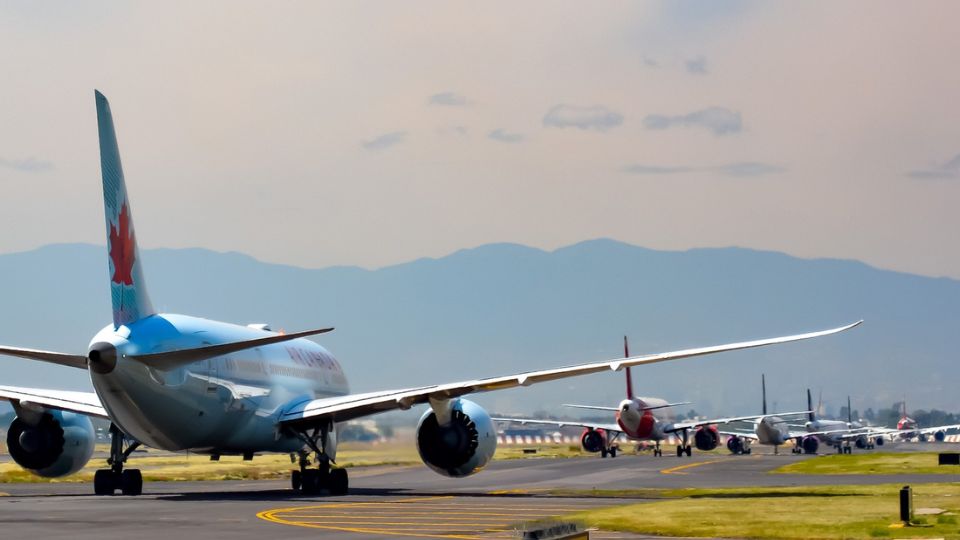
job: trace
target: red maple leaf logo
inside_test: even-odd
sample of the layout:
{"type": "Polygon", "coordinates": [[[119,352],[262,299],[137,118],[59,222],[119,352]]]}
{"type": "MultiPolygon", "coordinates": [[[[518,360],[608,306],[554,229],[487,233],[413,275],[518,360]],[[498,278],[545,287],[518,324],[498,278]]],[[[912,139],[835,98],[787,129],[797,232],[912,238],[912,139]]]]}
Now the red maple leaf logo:
{"type": "Polygon", "coordinates": [[[119,232],[112,223],[110,227],[109,238],[110,243],[109,254],[114,266],[112,282],[125,285],[133,285],[132,270],[135,259],[135,235],[130,229],[129,215],[126,204],[123,204],[118,219],[119,232]]]}

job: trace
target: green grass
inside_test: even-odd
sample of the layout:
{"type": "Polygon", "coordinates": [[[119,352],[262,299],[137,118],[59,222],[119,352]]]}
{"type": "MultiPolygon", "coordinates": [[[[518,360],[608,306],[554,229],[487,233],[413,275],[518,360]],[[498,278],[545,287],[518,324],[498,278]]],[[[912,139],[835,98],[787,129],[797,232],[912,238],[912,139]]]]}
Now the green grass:
{"type": "Polygon", "coordinates": [[[795,462],[781,467],[770,472],[780,474],[942,474],[960,474],[960,466],[938,466],[938,454],[934,452],[914,452],[904,453],[882,452],[871,453],[839,454],[831,454],[795,462]]]}
{"type": "MultiPolygon", "coordinates": [[[[147,452],[136,452],[131,457],[128,466],[140,469],[146,481],[254,480],[286,478],[295,467],[287,454],[268,454],[255,456],[252,461],[244,461],[238,456],[222,456],[219,462],[210,461],[209,456],[193,454],[170,454],[151,450],[147,452]]],[[[397,441],[383,444],[347,443],[339,447],[337,465],[348,468],[381,465],[420,465],[421,461],[413,441],[397,441]]],[[[58,479],[49,479],[36,476],[12,462],[0,464],[0,483],[59,482],[91,482],[96,470],[107,466],[103,458],[93,458],[79,473],[58,479]]],[[[537,458],[561,458],[581,455],[579,446],[560,444],[542,444],[538,445],[500,447],[493,458],[497,460],[537,458]],[[531,454],[523,454],[523,448],[534,448],[538,452],[531,454]]],[[[109,446],[97,445],[97,452],[106,452],[109,446]]]]}
{"type": "Polygon", "coordinates": [[[603,529],[672,536],[707,537],[827,539],[862,538],[960,538],[960,528],[953,513],[960,511],[960,485],[944,484],[924,484],[914,488],[915,508],[932,507],[945,509],[949,513],[936,516],[918,517],[914,522],[921,526],[906,528],[890,528],[891,523],[897,523],[899,484],[869,486],[843,486],[768,488],[688,489],[661,491],[660,495],[671,499],[608,508],[573,514],[564,517],[603,529]]]}

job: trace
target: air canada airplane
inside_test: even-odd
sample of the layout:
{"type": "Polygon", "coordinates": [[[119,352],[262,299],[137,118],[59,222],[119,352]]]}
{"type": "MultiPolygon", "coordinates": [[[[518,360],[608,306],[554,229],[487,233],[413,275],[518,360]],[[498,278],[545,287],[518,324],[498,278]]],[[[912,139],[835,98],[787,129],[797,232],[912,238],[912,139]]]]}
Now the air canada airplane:
{"type": "MultiPolygon", "coordinates": [[[[626,398],[615,407],[569,404],[563,406],[574,408],[612,412],[616,423],[604,423],[521,418],[494,418],[495,421],[540,425],[575,426],[584,428],[581,438],[581,445],[585,451],[600,454],[603,458],[616,456],[617,448],[614,444],[622,434],[632,441],[651,441],[655,443],[654,456],[662,456],[661,442],[671,436],[680,436],[680,443],[676,449],[677,456],[691,456],[690,432],[693,431],[693,441],[698,450],[711,451],[721,443],[720,435],[726,432],[718,430],[717,425],[738,422],[767,420],[765,402],[762,415],[754,415],[681,422],[675,421],[667,411],[674,407],[691,403],[687,402],[670,403],[660,398],[636,397],[633,391],[632,377],[629,366],[625,370],[626,386],[626,398]]],[[[630,358],[628,340],[624,336],[624,358],[630,358]]],[[[742,448],[734,453],[744,452],[742,448]]]]}
{"type": "Polygon", "coordinates": [[[142,444],[165,450],[251,457],[258,452],[300,453],[299,468],[290,475],[293,488],[306,493],[346,494],[348,486],[347,470],[335,467],[338,426],[347,420],[428,403],[416,429],[416,442],[421,459],[433,471],[451,477],[464,477],[484,468],[495,452],[497,432],[488,413],[462,396],[660,362],[814,338],[847,330],[860,322],[824,331],[602,361],[496,377],[356,394],[350,392],[342,365],[324,347],[304,338],[332,331],[332,327],[289,333],[271,331],[267,325],[242,326],[182,315],[159,313],[153,308],[144,278],[110,105],[101,92],[95,92],[105,213],[112,320],[92,338],[84,355],[6,346],[0,347],[0,353],[87,371],[94,393],[0,386],[0,398],[11,402],[17,414],[7,434],[8,450],[16,463],[41,477],[59,477],[78,472],[91,458],[95,439],[89,416],[110,420],[111,446],[106,468],[95,472],[94,493],[136,495],[142,493],[141,471],[124,467],[133,450],[142,444]]]}

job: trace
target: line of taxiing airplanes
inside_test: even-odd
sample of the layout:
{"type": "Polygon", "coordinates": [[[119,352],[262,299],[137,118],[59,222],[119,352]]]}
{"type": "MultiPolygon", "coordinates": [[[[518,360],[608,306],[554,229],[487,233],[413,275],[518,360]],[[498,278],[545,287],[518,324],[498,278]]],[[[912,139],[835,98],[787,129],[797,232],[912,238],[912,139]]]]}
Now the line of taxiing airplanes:
{"type": "MultiPolygon", "coordinates": [[[[628,366],[625,370],[626,396],[616,407],[578,404],[563,404],[570,408],[612,412],[614,423],[604,423],[512,417],[493,417],[498,422],[562,427],[575,426],[584,428],[579,442],[585,451],[598,454],[602,457],[616,457],[621,438],[638,443],[654,443],[654,455],[662,456],[661,442],[673,437],[680,441],[675,450],[678,457],[691,456],[693,446],[702,451],[715,450],[721,443],[721,436],[727,436],[726,446],[733,454],[750,454],[752,442],[772,446],[777,454],[780,446],[792,444],[792,453],[815,454],[823,443],[842,453],[852,453],[852,447],[870,449],[883,444],[886,439],[901,440],[916,438],[923,440],[932,435],[936,441],[943,441],[947,430],[960,429],[960,424],[920,428],[916,421],[908,417],[904,403],[897,429],[865,425],[853,420],[848,396],[847,405],[848,420],[819,419],[813,407],[811,392],[807,389],[807,410],[781,413],[768,413],[766,395],[765,376],[761,375],[762,414],[688,421],[674,421],[671,409],[691,402],[671,402],[655,397],[639,397],[634,394],[631,371],[628,366]],[[731,424],[739,424],[740,428],[719,428],[731,424]],[[743,423],[752,424],[753,430],[743,429],[743,423]],[[802,416],[807,420],[800,424],[802,416]]],[[[624,358],[630,357],[628,341],[624,336],[624,358]]]]}
{"type": "MultiPolygon", "coordinates": [[[[348,492],[348,472],[336,465],[338,433],[343,422],[383,412],[428,405],[416,428],[416,445],[424,463],[439,474],[461,478],[481,470],[493,456],[497,441],[496,426],[487,411],[463,396],[668,361],[804,340],[840,333],[860,324],[788,336],[605,360],[486,378],[359,393],[350,392],[344,370],[331,353],[307,337],[331,331],[330,327],[292,333],[274,332],[266,324],[239,325],[156,311],[148,295],[110,104],[99,91],[95,95],[107,244],[112,321],[95,335],[81,354],[8,346],[0,346],[0,354],[45,362],[82,371],[90,378],[94,392],[77,392],[35,387],[0,386],[0,398],[11,402],[17,415],[7,431],[7,447],[14,462],[42,477],[60,477],[77,472],[90,460],[95,443],[90,416],[109,420],[111,444],[107,466],[95,472],[94,493],[138,495],[144,487],[140,470],[127,467],[133,451],[141,445],[172,451],[251,457],[256,453],[273,452],[299,454],[299,467],[291,473],[291,486],[299,492],[341,494],[348,492]]],[[[690,431],[704,426],[679,423],[665,425],[652,413],[669,404],[633,398],[632,394],[618,413],[624,430],[639,435],[652,429],[690,431]]],[[[759,439],[779,430],[773,417],[758,416],[756,434],[759,439]]],[[[694,433],[695,440],[711,435],[701,430],[694,433]]],[[[422,375],[436,375],[442,365],[422,375]]],[[[18,310],[41,309],[27,304],[18,310]]]]}

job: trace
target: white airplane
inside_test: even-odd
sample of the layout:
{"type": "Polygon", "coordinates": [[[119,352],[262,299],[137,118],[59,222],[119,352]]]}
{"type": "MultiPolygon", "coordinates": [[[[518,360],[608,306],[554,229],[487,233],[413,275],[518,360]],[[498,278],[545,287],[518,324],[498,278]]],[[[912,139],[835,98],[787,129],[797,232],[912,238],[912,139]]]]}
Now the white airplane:
{"type": "Polygon", "coordinates": [[[813,411],[811,391],[807,388],[807,397],[808,409],[811,409],[809,420],[804,424],[807,432],[803,437],[798,437],[795,452],[802,452],[812,454],[817,452],[820,442],[830,445],[836,449],[838,453],[852,453],[851,443],[855,443],[858,448],[872,449],[875,442],[878,446],[883,444],[883,436],[888,430],[878,427],[866,426],[857,421],[853,421],[850,412],[850,402],[848,396],[848,421],[819,419],[813,411]]]}
{"type": "Polygon", "coordinates": [[[812,447],[811,453],[815,453],[818,443],[817,436],[833,432],[829,430],[817,433],[812,433],[808,431],[799,431],[792,429],[785,417],[813,414],[813,410],[768,414],[765,385],[765,377],[762,373],[762,416],[753,421],[753,432],[748,432],[737,430],[721,430],[720,433],[728,436],[726,446],[733,454],[750,454],[752,443],[774,446],[774,453],[778,454],[778,447],[792,442],[796,442],[793,452],[797,454],[799,449],[805,448],[804,442],[808,437],[813,439],[813,443],[807,443],[805,447],[812,447]]]}
{"type": "Polygon", "coordinates": [[[460,478],[477,472],[489,462],[496,448],[496,430],[486,410],[462,396],[678,359],[808,339],[844,331],[861,322],[829,330],[782,337],[623,358],[503,376],[364,393],[350,393],[342,366],[326,349],[304,337],[330,332],[331,327],[284,334],[263,325],[243,326],[182,315],[159,313],[153,308],[144,279],[111,111],[106,97],[95,92],[108,249],[113,320],[94,336],[83,355],[8,346],[0,347],[0,353],[87,371],[95,392],[73,392],[49,389],[0,386],[0,399],[11,401],[17,416],[8,430],[7,445],[14,462],[38,475],[57,478],[79,471],[93,453],[94,435],[89,416],[110,420],[112,441],[108,468],[96,472],[93,491],[98,494],[141,494],[141,471],[123,467],[134,449],[142,444],[170,451],[252,456],[258,452],[300,453],[300,468],[292,473],[292,486],[307,493],[346,493],[348,486],[347,472],[335,465],[338,427],[343,421],[428,403],[415,432],[418,451],[426,466],[443,475],[460,478]]]}
{"type": "MultiPolygon", "coordinates": [[[[622,400],[617,407],[569,404],[563,404],[567,407],[614,412],[615,423],[603,423],[503,417],[493,419],[497,421],[536,425],[575,426],[584,428],[581,438],[581,446],[588,452],[599,453],[601,457],[616,456],[617,448],[614,444],[622,435],[631,441],[651,441],[655,443],[654,455],[662,456],[661,442],[671,436],[680,436],[681,444],[676,447],[677,456],[692,456],[689,431],[693,430],[693,441],[698,450],[705,451],[714,450],[720,443],[720,432],[716,425],[761,419],[766,415],[754,415],[683,422],[675,422],[669,410],[676,406],[689,404],[689,402],[669,403],[660,398],[636,397],[633,392],[632,378],[629,366],[626,371],[626,399],[622,400]]],[[[624,356],[629,358],[629,346],[625,335],[624,340],[624,356]]]]}
{"type": "Polygon", "coordinates": [[[950,430],[960,429],[960,424],[934,426],[921,428],[916,420],[908,416],[905,399],[901,404],[901,417],[898,421],[896,430],[889,430],[891,438],[907,441],[915,438],[921,442],[927,442],[931,436],[938,442],[943,442],[946,436],[946,432],[950,430]]]}

